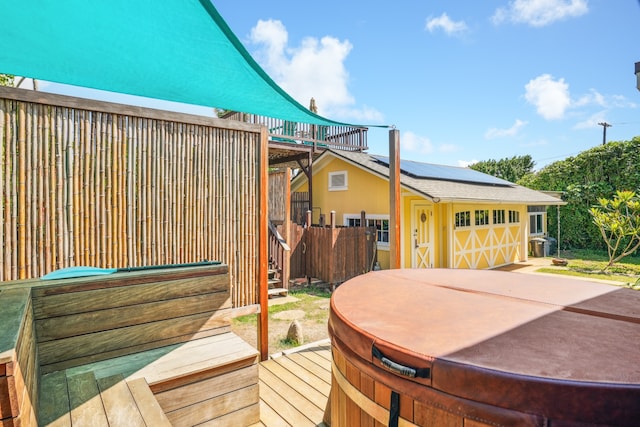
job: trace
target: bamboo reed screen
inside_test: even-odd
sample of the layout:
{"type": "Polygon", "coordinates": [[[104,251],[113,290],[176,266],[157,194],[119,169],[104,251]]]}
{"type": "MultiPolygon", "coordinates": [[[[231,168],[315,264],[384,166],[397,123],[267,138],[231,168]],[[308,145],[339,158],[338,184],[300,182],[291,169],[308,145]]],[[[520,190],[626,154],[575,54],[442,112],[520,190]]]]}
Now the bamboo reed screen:
{"type": "Polygon", "coordinates": [[[29,95],[20,90],[0,88],[0,185],[2,193],[0,243],[4,250],[0,263],[0,281],[38,277],[58,268],[80,265],[113,268],[218,260],[230,266],[234,307],[257,304],[258,211],[260,128],[230,124],[219,120],[132,107],[143,115],[118,114],[123,106],[51,95],[29,95]],[[29,102],[30,97],[45,98],[47,103],[29,102]]]}
{"type": "Polygon", "coordinates": [[[288,194],[289,194],[290,171],[287,167],[285,171],[271,172],[269,174],[269,198],[268,203],[269,220],[278,224],[282,224],[287,218],[287,212],[289,212],[289,208],[288,204],[289,200],[288,194]]]}

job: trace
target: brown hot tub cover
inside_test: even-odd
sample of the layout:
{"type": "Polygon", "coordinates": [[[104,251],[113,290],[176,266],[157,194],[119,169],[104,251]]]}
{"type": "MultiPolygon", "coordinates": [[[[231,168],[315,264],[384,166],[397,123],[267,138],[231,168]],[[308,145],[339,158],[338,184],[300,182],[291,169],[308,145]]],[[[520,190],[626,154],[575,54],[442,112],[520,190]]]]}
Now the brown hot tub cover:
{"type": "MultiPolygon", "coordinates": [[[[640,292],[587,281],[547,276],[493,271],[429,269],[425,270],[393,270],[373,272],[355,278],[340,286],[332,296],[329,329],[334,350],[334,360],[341,360],[393,391],[392,396],[400,394],[400,417],[403,400],[422,402],[479,425],[525,425],[556,426],[600,425],[640,426],[640,292]]],[[[397,412],[390,401],[385,407],[397,412]]]]}

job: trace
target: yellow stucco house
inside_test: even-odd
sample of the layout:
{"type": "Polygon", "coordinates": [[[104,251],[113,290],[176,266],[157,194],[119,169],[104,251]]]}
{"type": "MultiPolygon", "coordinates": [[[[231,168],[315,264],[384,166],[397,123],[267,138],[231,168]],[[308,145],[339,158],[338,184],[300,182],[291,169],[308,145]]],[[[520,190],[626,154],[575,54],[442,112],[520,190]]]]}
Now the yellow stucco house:
{"type": "MultiPolygon", "coordinates": [[[[530,240],[533,236],[546,236],[546,206],[565,204],[562,200],[471,169],[400,160],[401,210],[401,267],[406,268],[426,268],[433,267],[485,269],[527,260],[530,240]]],[[[389,161],[387,157],[358,152],[337,151],[327,150],[313,164],[313,222],[318,223],[321,214],[328,218],[331,211],[335,211],[336,224],[346,226],[359,226],[361,221],[361,211],[366,211],[366,225],[377,228],[377,256],[381,268],[389,268],[389,161]]],[[[308,191],[306,174],[298,174],[291,183],[291,192],[308,191]]]]}

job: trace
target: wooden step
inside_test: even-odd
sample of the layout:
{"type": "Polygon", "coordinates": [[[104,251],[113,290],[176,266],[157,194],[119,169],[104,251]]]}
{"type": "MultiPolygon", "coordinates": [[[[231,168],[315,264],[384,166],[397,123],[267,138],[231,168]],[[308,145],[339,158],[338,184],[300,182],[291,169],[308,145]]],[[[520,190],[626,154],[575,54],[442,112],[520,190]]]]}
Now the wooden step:
{"type": "Polygon", "coordinates": [[[269,296],[278,295],[287,295],[288,293],[288,289],[284,288],[271,288],[269,289],[268,290],[268,294],[269,296]]]}
{"type": "MultiPolygon", "coordinates": [[[[100,391],[100,395],[107,418],[110,427],[122,426],[141,427],[146,427],[146,424],[135,400],[122,374],[118,374],[97,380],[98,387],[100,391]]],[[[165,413],[158,406],[159,411],[163,414],[165,413]]]]}
{"type": "Polygon", "coordinates": [[[171,427],[171,423],[147,384],[143,377],[127,382],[127,384],[145,422],[147,426],[171,427]]]}
{"type": "Polygon", "coordinates": [[[170,427],[171,423],[155,398],[144,379],[126,382],[123,375],[119,374],[97,379],[92,371],[69,376],[62,370],[42,376],[42,393],[39,410],[40,425],[57,427],[90,425],[95,426],[126,427],[147,426],[170,427]]]}
{"type": "Polygon", "coordinates": [[[76,425],[89,425],[97,427],[108,426],[107,416],[100,398],[98,386],[93,372],[86,372],[71,376],[66,379],[68,387],[69,403],[71,418],[71,426],[76,425]]]}
{"type": "Polygon", "coordinates": [[[234,333],[222,334],[75,367],[43,375],[41,380],[40,413],[41,426],[103,426],[107,427],[130,426],[191,426],[210,422],[217,425],[229,425],[218,421],[239,418],[244,426],[254,423],[259,419],[258,373],[258,352],[234,333]]]}

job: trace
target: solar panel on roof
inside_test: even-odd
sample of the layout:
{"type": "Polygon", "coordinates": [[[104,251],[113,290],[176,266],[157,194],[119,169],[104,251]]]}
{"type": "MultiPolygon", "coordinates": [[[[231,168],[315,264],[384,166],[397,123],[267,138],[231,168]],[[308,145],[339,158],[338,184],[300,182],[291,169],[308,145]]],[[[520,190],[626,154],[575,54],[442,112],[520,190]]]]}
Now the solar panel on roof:
{"type": "MultiPolygon", "coordinates": [[[[426,178],[453,181],[490,185],[509,186],[513,186],[513,183],[469,168],[457,167],[424,163],[400,159],[400,171],[417,178],[426,178]]],[[[374,155],[373,158],[387,166],[389,165],[389,157],[374,155]]]]}

